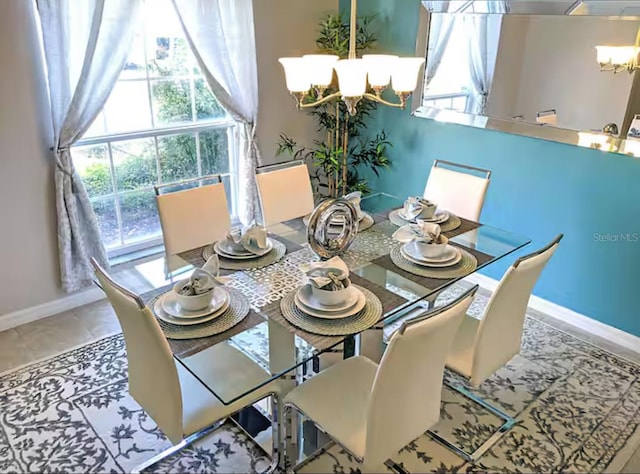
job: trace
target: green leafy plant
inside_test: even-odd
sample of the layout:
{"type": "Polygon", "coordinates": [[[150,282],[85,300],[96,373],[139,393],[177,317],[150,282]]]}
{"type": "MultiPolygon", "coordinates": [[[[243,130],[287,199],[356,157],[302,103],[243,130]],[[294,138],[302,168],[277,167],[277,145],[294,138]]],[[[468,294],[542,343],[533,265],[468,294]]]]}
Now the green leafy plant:
{"type": "MultiPolygon", "coordinates": [[[[341,101],[326,103],[311,109],[310,114],[316,119],[318,130],[325,133],[325,140],[315,140],[312,148],[304,147],[285,133],[281,134],[278,142],[277,155],[289,155],[296,159],[301,159],[312,162],[314,169],[312,176],[314,180],[317,195],[334,197],[354,191],[360,191],[364,194],[371,192],[368,182],[360,174],[365,169],[369,169],[379,177],[380,172],[391,165],[387,154],[388,148],[392,146],[383,130],[370,139],[363,138],[367,119],[377,109],[377,103],[363,100],[358,103],[356,115],[352,116],[348,113],[345,103],[341,101]]],[[[339,15],[329,15],[319,22],[319,35],[316,42],[320,53],[337,55],[345,59],[349,52],[349,22],[339,15]]],[[[375,46],[378,37],[370,29],[376,17],[367,16],[358,18],[356,33],[356,49],[359,54],[375,46]]],[[[333,83],[325,93],[330,94],[337,91],[337,84],[333,83]]],[[[316,93],[311,91],[311,99],[317,98],[316,93]]]]}

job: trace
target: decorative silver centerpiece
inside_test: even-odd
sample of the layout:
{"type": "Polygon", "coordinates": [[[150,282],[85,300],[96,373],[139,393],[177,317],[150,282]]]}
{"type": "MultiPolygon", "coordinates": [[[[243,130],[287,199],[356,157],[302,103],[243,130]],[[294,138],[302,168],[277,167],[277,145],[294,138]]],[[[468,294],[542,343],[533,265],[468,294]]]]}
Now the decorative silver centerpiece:
{"type": "Polygon", "coordinates": [[[330,198],[320,203],[314,210],[310,216],[307,231],[308,242],[312,250],[322,259],[328,259],[338,255],[347,250],[357,235],[358,229],[358,222],[357,211],[352,203],[342,198],[330,198]]]}

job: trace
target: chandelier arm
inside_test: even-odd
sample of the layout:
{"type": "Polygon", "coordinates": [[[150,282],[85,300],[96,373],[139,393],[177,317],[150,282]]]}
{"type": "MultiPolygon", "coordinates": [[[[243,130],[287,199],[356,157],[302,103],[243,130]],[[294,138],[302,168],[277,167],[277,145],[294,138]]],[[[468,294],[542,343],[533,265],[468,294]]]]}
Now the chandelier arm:
{"type": "Polygon", "coordinates": [[[334,92],[336,93],[331,94],[316,101],[312,102],[306,102],[300,101],[299,103],[299,107],[302,108],[309,108],[318,106],[333,100],[333,99],[337,99],[341,97],[341,94],[338,92],[334,92]]]}
{"type": "Polygon", "coordinates": [[[376,95],[369,93],[365,93],[363,97],[370,100],[380,103],[386,106],[403,109],[406,107],[406,102],[409,94],[402,94],[398,95],[401,102],[397,103],[390,102],[376,95]]]}

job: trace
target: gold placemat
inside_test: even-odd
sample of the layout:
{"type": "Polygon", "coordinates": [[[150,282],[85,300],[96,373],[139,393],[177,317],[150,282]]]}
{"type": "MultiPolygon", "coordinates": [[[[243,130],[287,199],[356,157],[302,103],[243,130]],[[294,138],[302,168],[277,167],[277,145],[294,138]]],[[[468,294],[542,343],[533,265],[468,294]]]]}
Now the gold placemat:
{"type": "MultiPolygon", "coordinates": [[[[231,259],[218,255],[219,257],[220,268],[226,270],[233,270],[237,271],[255,269],[259,269],[277,262],[286,254],[286,248],[285,244],[274,239],[270,239],[273,244],[273,249],[263,256],[250,259],[231,259]]],[[[206,247],[202,252],[202,256],[205,261],[215,253],[214,244],[213,244],[206,247]]]]}
{"type": "Polygon", "coordinates": [[[392,248],[390,255],[392,262],[399,268],[415,275],[429,278],[442,279],[448,279],[455,278],[467,275],[473,272],[478,267],[478,262],[475,256],[463,249],[456,247],[461,253],[462,257],[461,261],[456,264],[449,267],[430,267],[419,265],[405,258],[400,251],[402,245],[397,245],[392,248]]]}
{"type": "Polygon", "coordinates": [[[165,336],[169,339],[191,339],[208,337],[222,333],[232,328],[243,321],[245,317],[249,314],[250,306],[248,299],[238,290],[225,286],[225,290],[229,293],[230,301],[229,308],[221,315],[209,321],[194,325],[186,326],[177,325],[165,322],[156,316],[154,307],[156,302],[164,293],[159,294],[152,299],[147,304],[154,314],[165,336]]]}
{"type": "Polygon", "coordinates": [[[344,318],[336,319],[324,319],[311,316],[301,311],[295,304],[295,295],[298,289],[286,295],[280,302],[280,308],[285,319],[298,328],[310,333],[326,336],[345,336],[359,333],[371,327],[377,323],[383,314],[382,305],[379,299],[371,291],[359,286],[353,285],[363,293],[366,299],[366,303],[365,308],[355,315],[344,318]]]}

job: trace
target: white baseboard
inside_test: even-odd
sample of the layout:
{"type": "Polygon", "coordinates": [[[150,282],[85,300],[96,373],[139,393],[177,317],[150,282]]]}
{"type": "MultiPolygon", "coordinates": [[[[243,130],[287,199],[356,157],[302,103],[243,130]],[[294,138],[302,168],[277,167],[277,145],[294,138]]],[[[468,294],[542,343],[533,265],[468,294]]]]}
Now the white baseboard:
{"type": "Polygon", "coordinates": [[[0,316],[0,331],[6,330],[60,313],[88,304],[105,299],[105,293],[99,288],[91,288],[55,300],[32,307],[20,310],[0,316]]]}
{"type": "MultiPolygon", "coordinates": [[[[529,302],[529,307],[559,321],[582,330],[588,333],[602,338],[610,342],[640,354],[640,337],[635,336],[559,305],[551,302],[539,297],[532,295],[529,302]]],[[[465,280],[474,284],[478,284],[480,287],[490,291],[495,291],[499,282],[492,278],[476,273],[465,278],[465,280]]]]}

